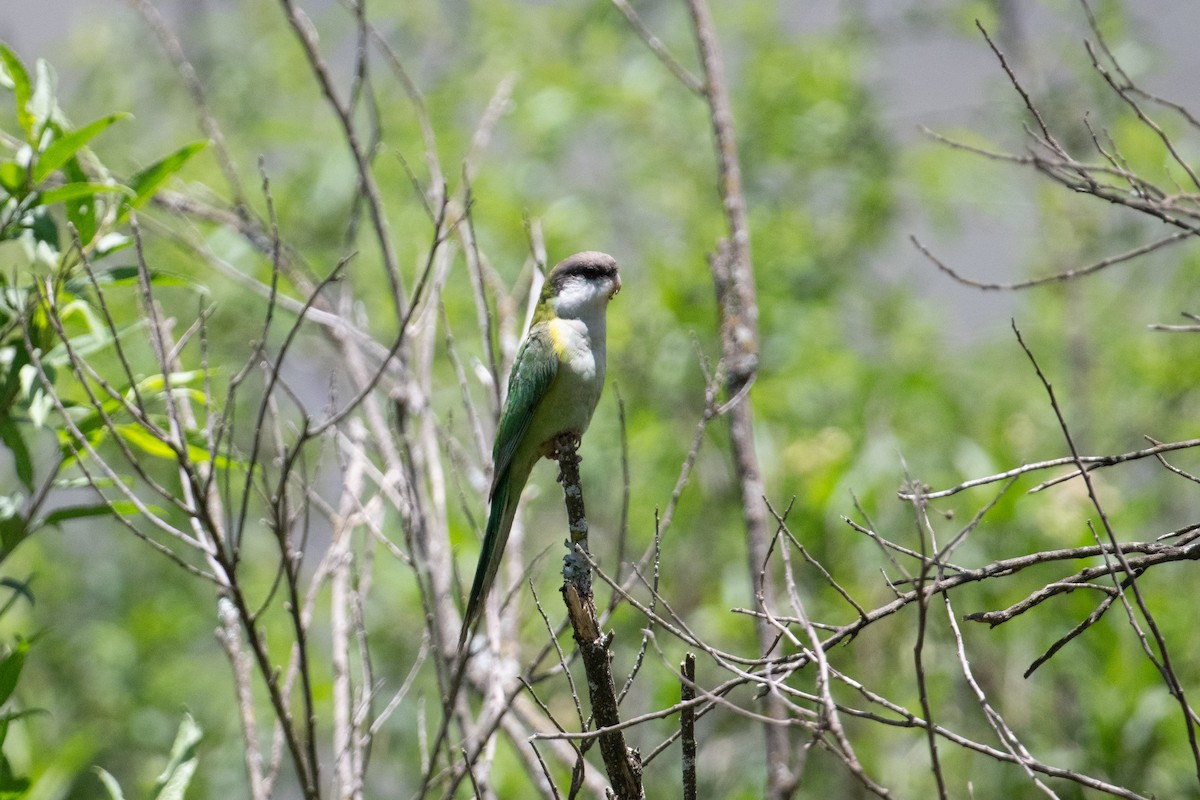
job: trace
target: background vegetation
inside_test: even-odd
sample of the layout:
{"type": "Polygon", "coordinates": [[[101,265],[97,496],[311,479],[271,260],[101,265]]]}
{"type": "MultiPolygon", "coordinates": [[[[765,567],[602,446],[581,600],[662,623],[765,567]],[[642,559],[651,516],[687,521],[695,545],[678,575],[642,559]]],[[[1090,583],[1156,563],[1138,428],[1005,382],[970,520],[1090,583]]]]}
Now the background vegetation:
{"type": "MultiPolygon", "coordinates": [[[[609,386],[582,449],[593,553],[640,606],[596,583],[618,686],[636,673],[620,711],[627,720],[676,706],[683,655],[697,652],[699,796],[738,797],[1197,796],[1200,767],[1187,692],[1197,685],[1200,644],[1192,629],[1197,337],[1150,327],[1196,309],[1196,120],[1149,95],[1154,61],[1119,2],[1052,10],[1067,45],[1032,54],[1013,3],[962,3],[883,22],[851,3],[819,27],[788,3],[713,4],[737,144],[759,316],[756,371],[744,400],[730,394],[726,309],[717,301],[710,257],[730,235],[714,151],[710,85],[689,4],[586,4],[463,2],[381,6],[236,2],[188,7],[173,16],[140,1],[50,52],[6,51],[0,141],[0,435],[4,660],[0,665],[0,791],[42,799],[92,797],[107,791],[223,796],[568,796],[577,740],[553,739],[528,739],[584,727],[546,628],[564,619],[556,597],[564,514],[550,466],[539,467],[507,565],[511,597],[479,640],[457,704],[442,705],[455,668],[458,600],[475,564],[499,391],[520,335],[534,270],[584,248],[612,252],[625,282],[609,313],[609,386]],[[980,126],[917,137],[880,94],[877,53],[898,32],[934,31],[996,61],[980,126]],[[750,407],[771,546],[767,563],[747,564],[745,483],[728,421],[750,407]],[[1040,482],[1080,471],[1070,460],[927,501],[926,494],[1070,453],[1065,428],[1081,456],[1140,452],[1155,442],[1181,442],[1162,463],[1147,452],[1029,495],[1040,482]],[[1086,589],[1053,596],[994,628],[965,615],[1006,608],[1091,566],[1086,589]],[[997,293],[1055,394],[1061,423],[1033,364],[986,293],[997,293]],[[984,266],[954,262],[955,242],[977,236],[992,250],[984,266]],[[1099,608],[1107,612],[1026,678],[1029,666],[1099,608]],[[1027,555],[1030,562],[950,587],[955,574],[1027,555]],[[783,753],[765,746],[762,715],[785,718],[783,753]],[[1023,288],[995,287],[1074,271],[1087,273],[1023,288]],[[907,592],[904,607],[852,627],[907,592]],[[670,55],[661,59],[637,32],[640,23],[670,55]],[[841,630],[846,638],[819,655],[814,643],[841,630]]],[[[673,796],[686,789],[676,741],[644,767],[646,796],[673,796]]],[[[680,728],[677,708],[626,729],[644,759],[680,728]]],[[[601,797],[608,778],[593,748],[579,792],[601,797]]]]}

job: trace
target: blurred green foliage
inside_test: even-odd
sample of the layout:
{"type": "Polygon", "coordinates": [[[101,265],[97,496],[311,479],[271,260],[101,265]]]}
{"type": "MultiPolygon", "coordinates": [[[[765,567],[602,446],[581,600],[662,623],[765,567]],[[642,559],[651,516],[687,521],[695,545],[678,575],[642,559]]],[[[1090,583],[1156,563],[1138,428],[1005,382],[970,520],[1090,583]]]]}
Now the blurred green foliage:
{"type": "MultiPolygon", "coordinates": [[[[0,498],[0,562],[4,562],[31,536],[75,521],[138,513],[133,502],[99,503],[71,467],[104,437],[100,413],[119,420],[126,412],[118,397],[135,390],[152,399],[165,391],[161,376],[149,375],[132,384],[105,387],[112,395],[105,398],[98,385],[74,379],[69,359],[113,348],[116,327],[100,297],[102,291],[110,301],[139,281],[138,269],[111,261],[133,242],[122,230],[132,211],[139,208],[205,144],[188,145],[117,182],[89,148],[90,142],[128,114],[110,114],[76,128],[57,105],[57,78],[48,63],[40,58],[33,73],[9,47],[0,42],[0,84],[11,96],[13,126],[0,127],[0,378],[0,436],[7,458],[0,471],[9,489],[0,498]],[[88,401],[99,393],[101,413],[88,401]]],[[[0,797],[53,797],[76,781],[81,767],[99,749],[95,717],[82,722],[90,736],[55,735],[46,740],[12,724],[48,709],[20,703],[16,691],[36,638],[13,632],[0,655],[0,749],[12,738],[17,745],[0,751],[0,797]],[[16,771],[7,754],[16,749],[26,769],[16,771]]],[[[0,608],[0,621],[15,632],[29,629],[26,614],[35,608],[29,582],[5,577],[0,582],[11,594],[0,608]],[[28,599],[28,609],[14,607],[20,598],[28,599]]],[[[182,799],[196,762],[180,750],[180,760],[163,775],[152,797],[182,799]]],[[[120,426],[129,446],[162,457],[132,426],[120,426]]],[[[179,740],[190,754],[200,733],[189,717],[179,740]]],[[[122,798],[117,780],[100,770],[111,797],[122,798]]],[[[91,630],[87,644],[112,652],[91,630]]],[[[170,283],[159,275],[145,275],[150,283],[170,283]]],[[[120,317],[137,317],[135,305],[120,317]]],[[[43,675],[33,674],[34,693],[43,675]]]]}
{"type": "MultiPolygon", "coordinates": [[[[853,9],[823,30],[795,30],[788,3],[755,2],[714,7],[730,66],[761,307],[762,368],[752,394],[770,502],[780,511],[795,497],[788,527],[864,607],[890,600],[879,549],[841,521],[847,515],[915,548],[911,510],[894,496],[906,474],[938,488],[1066,451],[1040,385],[1002,322],[960,338],[945,333],[952,305],[984,308],[976,294],[905,274],[907,209],[922,208],[947,241],[1016,212],[1028,226],[1005,249],[1018,274],[1045,275],[1131,247],[1148,226],[1019,176],[1010,168],[899,134],[870,78],[883,33],[853,9]]],[[[0,532],[5,556],[37,528],[57,522],[16,550],[14,571],[36,573],[40,604],[5,615],[0,630],[43,630],[18,691],[48,714],[22,727],[26,773],[59,788],[45,797],[96,796],[86,765],[101,762],[122,785],[152,785],[157,755],[186,705],[209,733],[194,796],[244,795],[240,738],[209,592],[105,520],[85,518],[87,503],[29,516],[22,505],[50,467],[39,451],[68,446],[40,434],[49,407],[11,320],[34,299],[31,276],[51,275],[59,304],[79,303],[77,337],[103,335],[71,252],[71,225],[111,286],[128,289],[123,321],[137,325],[125,208],[156,216],[148,201],[179,170],[195,193],[229,194],[215,160],[198,153],[196,111],[144,25],[127,9],[92,25],[62,52],[41,54],[79,77],[68,107],[96,122],[73,127],[48,95],[49,66],[22,77],[15,54],[2,51],[16,114],[4,110],[0,260],[5,476],[14,490],[0,532]],[[102,141],[106,170],[88,146],[102,141]]],[[[551,260],[578,249],[607,249],[621,262],[625,287],[610,313],[610,388],[585,443],[584,478],[595,530],[614,541],[622,504],[615,388],[625,402],[630,475],[629,552],[647,548],[704,410],[704,360],[718,352],[708,254],[724,232],[705,106],[675,82],[610,4],[456,2],[370,9],[425,96],[443,164],[460,164],[498,83],[512,78],[512,95],[472,182],[479,247],[506,282],[523,286],[527,216],[541,221],[551,260]]],[[[349,250],[360,251],[349,275],[377,334],[391,331],[375,242],[351,222],[357,174],[299,48],[273,6],[239,3],[191,12],[184,42],[223,129],[249,204],[265,216],[256,163],[262,158],[283,237],[322,275],[349,250]]],[[[1179,713],[1115,612],[1027,681],[1019,674],[1052,642],[1092,610],[1095,598],[1070,595],[998,629],[964,628],[977,676],[1037,757],[1168,797],[1195,794],[1179,713]]],[[[1012,300],[1015,320],[1062,395],[1077,438],[1088,452],[1116,452],[1193,435],[1200,399],[1195,339],[1149,333],[1146,324],[1197,306],[1196,253],[1172,250],[1075,283],[1027,292],[1012,300]]],[[[753,605],[724,427],[712,424],[662,550],[662,592],[695,629],[730,651],[754,649],[752,625],[729,609],[753,605]]],[[[374,159],[401,265],[421,263],[429,228],[404,166],[425,182],[420,131],[411,105],[378,64],[373,78],[379,106],[357,114],[385,143],[374,159]]],[[[1025,498],[1026,477],[995,506],[955,558],[972,566],[1026,552],[1089,543],[1089,506],[1076,487],[1025,498]]],[[[213,301],[211,363],[228,373],[244,360],[264,309],[260,299],[198,264],[193,252],[168,235],[146,240],[147,261],[159,273],[204,285],[213,301]]],[[[1144,541],[1193,520],[1193,487],[1146,462],[1096,476],[1116,529],[1144,541]]],[[[398,685],[422,637],[418,596],[406,569],[380,564],[366,621],[383,681],[398,685]]],[[[914,709],[911,609],[830,654],[833,665],[914,709]]],[[[736,715],[712,714],[700,724],[703,795],[758,797],[762,772],[756,731],[736,715]]],[[[847,719],[865,769],[902,796],[932,796],[922,740],[912,732],[847,719]]],[[[990,743],[990,730],[959,675],[953,641],[941,625],[926,649],[938,722],[990,743]]],[[[403,794],[419,770],[414,725],[421,699],[437,691],[429,674],[376,741],[376,790],[403,794]]],[[[1190,579],[1185,565],[1170,565],[1144,581],[1185,685],[1195,685],[1200,646],[1174,585],[1190,579]]],[[[1045,90],[1054,119],[1082,138],[1081,114],[1120,115],[1121,109],[1082,61],[1064,58],[1065,78],[1045,90]]],[[[1022,770],[942,747],[955,796],[1004,797],[1029,791],[1022,770]]],[[[959,591],[954,613],[1004,607],[1061,574],[1055,567],[959,591]]],[[[627,705],[630,710],[671,704],[680,645],[663,640],[627,705]]],[[[1126,113],[1106,124],[1128,160],[1158,178],[1169,172],[1158,141],[1126,113]]],[[[187,231],[215,257],[266,279],[271,262],[225,229],[198,223],[187,231]]],[[[314,18],[337,80],[349,81],[354,19],[334,6],[314,18]]],[[[463,359],[485,361],[469,290],[445,293],[446,316],[463,359]]],[[[831,755],[814,748],[805,773],[805,797],[851,797],[853,781],[831,755]]],[[[849,623],[856,615],[813,568],[796,566],[811,617],[849,623]]],[[[689,67],[693,46],[682,7],[648,8],[648,23],[689,67]]],[[[998,491],[990,487],[937,504],[938,535],[947,539],[998,491]]],[[[975,35],[969,19],[991,16],[992,3],[967,2],[943,19],[909,21],[947,37],[975,35]]],[[[433,412],[465,441],[451,368],[440,362],[433,412]]],[[[527,499],[532,530],[558,530],[559,500],[550,489],[527,499]]],[[[1002,130],[946,131],[974,144],[1010,143],[1022,120],[1009,103],[1002,130]]],[[[616,615],[618,676],[630,669],[641,620],[616,615]]],[[[490,780],[500,796],[521,796],[526,784],[514,759],[499,758],[490,780]]],[[[476,535],[459,507],[451,514],[463,575],[472,568],[476,535]]],[[[297,379],[320,389],[324,345],[306,341],[297,379]]],[[[647,773],[651,797],[675,793],[678,779],[660,763],[647,773]]],[[[670,719],[638,729],[631,742],[647,751],[676,724],[670,719]]],[[[554,558],[542,559],[532,576],[540,597],[554,594],[554,558]]],[[[180,290],[174,314],[195,315],[195,293],[180,290]]],[[[529,613],[522,641],[541,642],[541,620],[529,613]]],[[[456,473],[477,520],[483,502],[456,473]]],[[[1120,36],[1122,15],[1112,7],[1103,22],[1120,36]]],[[[329,674],[316,675],[318,694],[329,694],[329,674]]],[[[1084,796],[1076,787],[1055,785],[1063,798],[1084,796]]],[[[616,551],[592,546],[611,568],[616,551]]],[[[1010,93],[997,68],[995,97],[1010,93]]]]}

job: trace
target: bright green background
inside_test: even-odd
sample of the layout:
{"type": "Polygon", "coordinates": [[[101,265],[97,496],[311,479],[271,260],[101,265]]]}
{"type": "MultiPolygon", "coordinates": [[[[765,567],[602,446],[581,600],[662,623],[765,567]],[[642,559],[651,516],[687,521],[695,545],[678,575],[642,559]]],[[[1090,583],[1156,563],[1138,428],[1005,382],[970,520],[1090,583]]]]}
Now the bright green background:
{"type": "MultiPolygon", "coordinates": [[[[790,3],[713,4],[729,66],[761,309],[761,370],[752,394],[769,500],[781,510],[795,497],[790,529],[865,607],[889,600],[880,550],[841,521],[858,500],[881,534],[915,548],[911,510],[894,496],[906,473],[937,488],[1066,452],[1043,391],[1007,326],[1010,313],[1055,386],[1082,451],[1103,454],[1194,436],[1199,403],[1196,337],[1148,332],[1146,325],[1198,310],[1195,250],[1180,247],[1073,283],[996,297],[955,285],[920,259],[904,237],[918,225],[938,253],[981,253],[1008,275],[983,274],[971,260],[953,266],[982,281],[1055,273],[1133,246],[1162,231],[1004,165],[950,150],[913,134],[916,123],[990,149],[1023,149],[1021,108],[997,65],[980,98],[946,98],[981,110],[951,127],[903,116],[883,90],[879,53],[901,36],[919,51],[926,35],[990,59],[972,19],[1001,30],[990,3],[949,3],[944,13],[872,21],[847,6],[832,24],[808,28],[790,3]]],[[[466,1],[370,11],[424,93],[446,167],[454,176],[498,81],[513,75],[512,97],[474,179],[474,219],[482,250],[504,279],[514,281],[526,256],[525,214],[542,221],[551,261],[578,249],[605,249],[619,258],[625,287],[610,310],[610,386],[585,443],[584,474],[598,555],[610,565],[617,557],[604,543],[621,518],[620,446],[616,389],[625,402],[630,473],[629,550],[640,553],[653,536],[655,510],[665,508],[704,405],[698,351],[713,361],[719,351],[707,254],[723,231],[706,106],[676,83],[609,4],[466,1]]],[[[192,798],[243,795],[241,747],[211,593],[110,523],[91,521],[42,530],[4,563],[4,574],[30,580],[37,605],[20,604],[2,623],[9,632],[39,633],[17,695],[23,705],[47,709],[9,738],[10,757],[54,797],[94,797],[101,789],[86,767],[102,764],[133,793],[152,784],[185,707],[206,732],[192,798]]],[[[352,248],[361,251],[349,272],[379,337],[392,335],[372,236],[346,233],[356,172],[293,37],[273,4],[242,2],[195,10],[181,39],[198,70],[252,203],[265,214],[255,162],[264,159],[284,238],[322,273],[352,248]]],[[[1092,609],[1096,595],[1061,597],[999,629],[965,628],[976,676],[1036,757],[1168,798],[1196,793],[1180,715],[1118,610],[1027,681],[1019,676],[1033,659],[1092,609]]],[[[48,59],[70,90],[59,102],[75,123],[117,111],[134,112],[93,144],[112,170],[127,175],[202,134],[187,95],[139,18],[123,10],[24,60],[48,59]]],[[[662,591],[677,612],[723,650],[752,650],[752,627],[729,609],[752,604],[724,424],[713,423],[663,549],[662,591]]],[[[1070,146],[1086,150],[1085,112],[1117,140],[1126,159],[1150,179],[1171,185],[1162,147],[1088,69],[1075,9],[1050,15],[1057,26],[1027,40],[1026,66],[1051,123],[1070,146]]],[[[970,567],[1030,551],[1088,544],[1091,509],[1078,485],[1024,497],[1038,477],[1022,479],[955,556],[970,567]]],[[[399,157],[426,179],[413,109],[383,66],[373,68],[383,146],[375,161],[397,250],[410,282],[430,236],[399,157]]],[[[1144,541],[1194,520],[1195,486],[1147,461],[1096,475],[1118,536],[1144,541]]],[[[246,357],[263,305],[159,236],[147,242],[152,265],[199,281],[218,305],[210,327],[214,364],[230,372],[246,357]]],[[[742,718],[716,713],[700,723],[702,795],[753,798],[761,790],[760,731],[742,718]]],[[[910,610],[830,654],[835,666],[915,711],[911,651],[916,619],[910,610]]],[[[380,677],[392,688],[404,679],[421,634],[415,586],[405,568],[383,564],[368,617],[380,677]]],[[[932,796],[922,735],[848,720],[848,730],[869,775],[907,797],[932,796]]],[[[1197,685],[1191,573],[1187,564],[1154,569],[1142,582],[1186,687],[1197,685]]],[[[995,743],[959,671],[938,604],[927,655],[939,722],[983,741],[995,743]]],[[[416,776],[415,696],[399,710],[375,748],[373,793],[407,795],[416,776]]],[[[952,795],[999,798],[1031,791],[1022,771],[941,746],[952,795]]],[[[661,636],[625,713],[671,704],[681,647],[661,636]]],[[[954,596],[957,614],[1006,606],[1073,566],[971,587],[954,596]]],[[[461,258],[445,301],[463,358],[482,357],[461,258]]],[[[353,19],[338,8],[311,12],[342,87],[347,79],[353,19]]],[[[802,796],[853,796],[853,781],[826,752],[812,751],[802,796]]],[[[1116,4],[1103,4],[1103,24],[1131,62],[1149,72],[1167,59],[1135,36],[1116,4]]],[[[687,67],[696,68],[684,10],[673,5],[646,10],[648,22],[687,67]]],[[[855,615],[811,569],[799,569],[805,602],[814,618],[844,624],[855,615]]],[[[944,542],[995,494],[989,487],[938,503],[933,519],[944,542]]],[[[217,256],[266,277],[266,262],[227,230],[197,228],[217,256]]],[[[210,150],[189,162],[174,188],[199,193],[226,191],[210,150]]],[[[313,339],[296,363],[296,381],[322,396],[327,352],[313,339]]],[[[452,371],[442,363],[434,413],[465,439],[452,371]]],[[[552,531],[562,516],[548,466],[528,507],[552,531]]],[[[617,617],[619,675],[629,668],[641,623],[631,611],[617,617]]],[[[647,770],[649,796],[673,796],[679,779],[670,753],[647,770]]],[[[475,540],[455,505],[459,570],[472,569],[475,540]]],[[[196,312],[195,290],[175,286],[163,296],[184,320],[196,312]]],[[[666,719],[630,736],[646,752],[677,724],[666,719]]],[[[503,756],[492,779],[503,796],[524,786],[503,756]]],[[[556,555],[534,572],[540,597],[554,597],[556,555]]],[[[1164,127],[1191,144],[1179,120],[1162,113],[1164,127]]],[[[523,639],[540,642],[540,623],[532,612],[523,639]]],[[[702,661],[701,683],[725,678],[702,661]]],[[[1069,784],[1054,784],[1064,798],[1085,796],[1069,784]]],[[[12,131],[11,102],[4,101],[3,130],[12,131]]]]}

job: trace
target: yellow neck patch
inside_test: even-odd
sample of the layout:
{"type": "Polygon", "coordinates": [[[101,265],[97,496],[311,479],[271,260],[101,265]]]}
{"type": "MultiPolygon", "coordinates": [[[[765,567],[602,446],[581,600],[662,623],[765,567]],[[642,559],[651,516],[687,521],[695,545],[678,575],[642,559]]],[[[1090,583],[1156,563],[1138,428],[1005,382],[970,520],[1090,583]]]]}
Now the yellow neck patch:
{"type": "Polygon", "coordinates": [[[553,352],[557,358],[562,359],[566,350],[566,337],[568,333],[565,322],[558,318],[554,318],[547,321],[547,327],[553,352]]]}

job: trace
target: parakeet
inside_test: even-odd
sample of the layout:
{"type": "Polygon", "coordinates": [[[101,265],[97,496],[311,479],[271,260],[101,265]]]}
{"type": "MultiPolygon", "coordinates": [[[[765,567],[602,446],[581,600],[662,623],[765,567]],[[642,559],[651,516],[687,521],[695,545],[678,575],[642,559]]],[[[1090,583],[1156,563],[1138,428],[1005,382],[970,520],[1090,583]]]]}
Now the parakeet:
{"type": "Polygon", "coordinates": [[[495,578],[522,492],[533,466],[541,457],[554,458],[556,438],[567,432],[580,438],[588,426],[600,396],[605,376],[606,312],[609,301],[622,287],[617,265],[611,256],[598,252],[580,252],[558,263],[547,276],[528,332],[519,350],[509,378],[507,396],[493,448],[494,475],[489,497],[490,509],[481,551],[467,605],[459,643],[460,651],[481,610],[495,578]]]}

